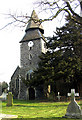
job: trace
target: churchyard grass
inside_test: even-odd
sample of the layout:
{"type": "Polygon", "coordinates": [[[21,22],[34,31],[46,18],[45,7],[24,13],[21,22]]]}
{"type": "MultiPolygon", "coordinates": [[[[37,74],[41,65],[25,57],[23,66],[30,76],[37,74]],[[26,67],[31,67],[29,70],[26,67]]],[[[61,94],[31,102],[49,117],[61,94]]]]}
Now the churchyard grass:
{"type": "MultiPolygon", "coordinates": [[[[67,107],[69,103],[70,102],[51,102],[35,101],[30,101],[18,100],[14,100],[13,105],[14,106],[9,106],[11,107],[6,106],[6,102],[2,102],[2,113],[5,114],[18,115],[19,120],[21,117],[21,119],[28,118],[30,120],[32,119],[37,120],[58,120],[62,119],[63,120],[68,120],[64,118],[61,117],[65,115],[67,107]]],[[[82,106],[81,102],[78,102],[80,106],[82,106]]]]}

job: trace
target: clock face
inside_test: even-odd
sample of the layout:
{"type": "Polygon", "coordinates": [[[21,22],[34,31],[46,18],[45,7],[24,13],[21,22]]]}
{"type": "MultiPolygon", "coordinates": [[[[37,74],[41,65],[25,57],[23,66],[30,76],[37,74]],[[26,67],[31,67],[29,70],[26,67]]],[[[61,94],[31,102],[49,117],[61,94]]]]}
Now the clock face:
{"type": "Polygon", "coordinates": [[[35,44],[31,41],[29,41],[28,44],[29,47],[31,47],[35,44]]]}

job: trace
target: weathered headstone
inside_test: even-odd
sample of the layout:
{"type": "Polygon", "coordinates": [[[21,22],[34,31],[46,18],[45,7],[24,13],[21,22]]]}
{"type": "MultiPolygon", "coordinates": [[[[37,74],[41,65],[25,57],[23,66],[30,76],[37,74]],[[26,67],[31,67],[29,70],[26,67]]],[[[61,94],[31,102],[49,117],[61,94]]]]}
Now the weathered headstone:
{"type": "Polygon", "coordinates": [[[61,95],[60,97],[60,92],[58,92],[58,97],[57,95],[58,101],[60,101],[61,95]]]}
{"type": "MultiPolygon", "coordinates": [[[[81,118],[82,117],[81,113],[82,115],[81,111],[81,108],[80,107],[75,100],[75,94],[76,96],[75,91],[75,89],[71,89],[71,101],[69,105],[68,106],[67,111],[64,117],[69,118],[81,118]]],[[[69,93],[69,95],[70,95],[70,94],[69,93]]],[[[77,93],[77,95],[78,95],[78,94],[77,93]]]]}
{"type": "Polygon", "coordinates": [[[13,96],[12,92],[9,92],[7,96],[7,106],[12,106],[13,104],[13,96]]]}

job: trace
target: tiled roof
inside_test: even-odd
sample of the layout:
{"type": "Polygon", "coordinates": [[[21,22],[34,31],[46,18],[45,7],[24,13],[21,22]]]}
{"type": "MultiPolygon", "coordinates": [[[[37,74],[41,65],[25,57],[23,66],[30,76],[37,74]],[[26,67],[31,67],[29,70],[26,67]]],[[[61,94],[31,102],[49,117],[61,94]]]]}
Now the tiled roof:
{"type": "Polygon", "coordinates": [[[39,22],[35,22],[35,20],[39,20],[38,16],[37,16],[35,11],[33,10],[30,21],[29,22],[25,31],[26,31],[26,32],[23,38],[20,42],[20,43],[32,40],[36,40],[41,38],[45,40],[44,35],[43,37],[44,30],[42,26],[39,22]]]}
{"type": "Polygon", "coordinates": [[[21,39],[20,43],[32,40],[36,40],[41,38],[45,40],[45,39],[43,35],[39,30],[40,29],[30,29],[24,36],[22,40],[21,39]]]}

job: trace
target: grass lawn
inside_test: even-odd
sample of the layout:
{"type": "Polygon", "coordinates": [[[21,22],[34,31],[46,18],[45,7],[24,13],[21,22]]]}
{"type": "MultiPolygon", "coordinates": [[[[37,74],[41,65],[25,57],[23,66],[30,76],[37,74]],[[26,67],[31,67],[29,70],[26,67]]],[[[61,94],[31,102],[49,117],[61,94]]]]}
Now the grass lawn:
{"type": "MultiPolygon", "coordinates": [[[[48,102],[32,101],[26,101],[14,100],[13,105],[12,107],[8,107],[6,106],[6,102],[2,102],[2,113],[5,114],[18,115],[18,118],[24,119],[27,118],[30,120],[33,120],[31,119],[36,120],[58,120],[62,119],[63,120],[68,120],[64,118],[61,117],[65,115],[67,107],[69,103],[70,102],[48,102]]],[[[82,106],[82,105],[79,101],[79,105],[82,106]]]]}

